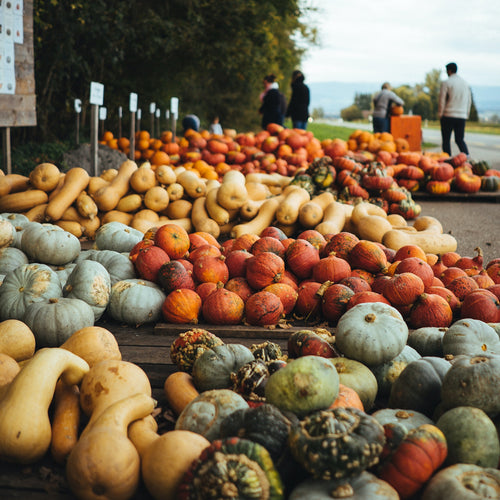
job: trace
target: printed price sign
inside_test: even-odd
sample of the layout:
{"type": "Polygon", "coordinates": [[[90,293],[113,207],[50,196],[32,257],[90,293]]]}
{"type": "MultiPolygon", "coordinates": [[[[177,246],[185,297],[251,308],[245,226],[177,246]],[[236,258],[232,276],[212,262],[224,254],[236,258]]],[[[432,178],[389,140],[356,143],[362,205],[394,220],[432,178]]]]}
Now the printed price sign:
{"type": "Polygon", "coordinates": [[[178,116],[178,111],[179,99],[176,97],[172,97],[170,103],[170,110],[172,114],[176,117],[178,116]]]}
{"type": "Polygon", "coordinates": [[[90,104],[101,106],[103,105],[104,91],[104,85],[100,83],[96,82],[91,82],[90,95],[90,104]]]}
{"type": "Polygon", "coordinates": [[[76,113],[81,113],[82,107],[81,108],[82,102],[80,99],[75,99],[74,102],[74,108],[76,113]]]}
{"type": "Polygon", "coordinates": [[[151,114],[155,113],[156,107],[156,103],[152,102],[154,103],[150,103],[150,109],[149,107],[150,114],[151,114]]]}
{"type": "Polygon", "coordinates": [[[129,108],[130,112],[135,112],[137,111],[137,107],[138,97],[137,93],[130,93],[129,102],[129,108]]]}
{"type": "Polygon", "coordinates": [[[102,120],[106,120],[107,116],[107,108],[105,107],[100,107],[99,110],[99,119],[102,120]]]}

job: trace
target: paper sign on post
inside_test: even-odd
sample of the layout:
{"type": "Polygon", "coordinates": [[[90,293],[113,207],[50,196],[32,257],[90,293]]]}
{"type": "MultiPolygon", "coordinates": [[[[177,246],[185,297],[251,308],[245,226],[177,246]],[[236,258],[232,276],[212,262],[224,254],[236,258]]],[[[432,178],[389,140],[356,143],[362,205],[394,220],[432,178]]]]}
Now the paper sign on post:
{"type": "Polygon", "coordinates": [[[140,120],[142,116],[142,111],[139,107],[139,109],[137,109],[137,118],[140,120]]]}
{"type": "Polygon", "coordinates": [[[170,110],[176,119],[178,115],[178,107],[179,99],[176,97],[172,97],[170,101],[170,110]]]}
{"type": "Polygon", "coordinates": [[[130,93],[129,100],[129,111],[131,112],[135,112],[137,111],[137,107],[138,97],[137,93],[130,93]]]}
{"type": "Polygon", "coordinates": [[[156,109],[155,116],[157,118],[161,117],[160,116],[160,109],[158,109],[160,108],[156,109]]]}
{"type": "Polygon", "coordinates": [[[106,120],[107,114],[107,108],[105,107],[100,107],[99,110],[99,119],[102,120],[106,120]]]}
{"type": "Polygon", "coordinates": [[[82,101],[78,98],[74,100],[74,108],[76,113],[80,113],[82,109],[81,105],[82,103],[82,101]]]}
{"type": "Polygon", "coordinates": [[[151,114],[155,113],[156,107],[156,103],[152,102],[154,103],[150,103],[150,107],[149,110],[151,114]]]}
{"type": "Polygon", "coordinates": [[[118,109],[118,117],[121,118],[122,118],[123,114],[122,106],[119,106],[118,109]]]}
{"type": "Polygon", "coordinates": [[[101,106],[103,105],[104,89],[104,85],[100,83],[96,82],[91,82],[90,95],[90,104],[101,106]]]}

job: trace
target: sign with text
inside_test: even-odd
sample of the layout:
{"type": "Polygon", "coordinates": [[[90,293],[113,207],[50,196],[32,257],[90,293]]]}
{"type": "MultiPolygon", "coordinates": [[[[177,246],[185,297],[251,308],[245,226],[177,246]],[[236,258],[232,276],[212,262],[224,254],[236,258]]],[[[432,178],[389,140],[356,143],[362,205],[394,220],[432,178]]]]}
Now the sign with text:
{"type": "Polygon", "coordinates": [[[96,82],[91,82],[90,91],[90,97],[89,102],[93,105],[102,106],[104,101],[104,85],[100,83],[96,82]]]}

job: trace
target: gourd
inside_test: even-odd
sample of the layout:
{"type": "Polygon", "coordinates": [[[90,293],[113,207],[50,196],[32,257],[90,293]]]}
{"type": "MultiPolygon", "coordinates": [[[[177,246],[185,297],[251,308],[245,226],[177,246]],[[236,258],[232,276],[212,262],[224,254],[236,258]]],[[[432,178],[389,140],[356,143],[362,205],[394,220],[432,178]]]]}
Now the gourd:
{"type": "Polygon", "coordinates": [[[382,241],[383,245],[396,251],[403,246],[408,245],[418,245],[425,253],[432,253],[441,255],[447,252],[454,252],[457,248],[457,240],[451,235],[447,233],[443,234],[443,229],[441,223],[435,218],[428,216],[423,216],[416,219],[413,226],[417,231],[410,231],[399,229],[391,229],[384,234],[382,241]]]}
{"type": "Polygon", "coordinates": [[[88,195],[84,190],[78,196],[75,202],[75,205],[78,212],[82,217],[87,218],[92,220],[97,216],[98,212],[98,208],[94,201],[92,197],[88,195]]]}
{"type": "Polygon", "coordinates": [[[339,389],[339,376],[329,359],[316,356],[304,356],[293,360],[284,367],[271,374],[265,386],[265,397],[267,402],[276,406],[282,411],[290,411],[300,417],[312,411],[328,408],[337,397],[339,389]]]}
{"type": "Polygon", "coordinates": [[[265,201],[260,208],[257,215],[250,221],[245,223],[235,225],[231,232],[231,237],[237,238],[245,234],[254,234],[259,236],[265,228],[271,225],[275,218],[276,211],[279,206],[282,199],[281,195],[273,198],[271,198],[265,201]]]}
{"type": "Polygon", "coordinates": [[[383,208],[368,202],[364,202],[356,205],[353,210],[351,220],[355,227],[357,233],[361,239],[365,239],[371,241],[382,242],[383,237],[386,232],[392,229],[392,225],[387,219],[387,215],[383,208]]]}
{"type": "Polygon", "coordinates": [[[31,358],[35,351],[36,342],[34,334],[28,326],[22,321],[15,319],[10,319],[0,322],[0,352],[9,356],[19,362],[31,358]]]}
{"type": "Polygon", "coordinates": [[[276,218],[279,223],[288,225],[293,224],[298,220],[299,212],[300,207],[305,203],[311,199],[309,193],[306,189],[295,186],[286,189],[284,193],[285,198],[280,204],[276,212],[276,218]]]}
{"type": "Polygon", "coordinates": [[[323,235],[328,234],[334,234],[332,235],[342,232],[347,220],[347,217],[345,208],[343,204],[337,201],[332,201],[324,210],[322,222],[317,225],[314,229],[323,235]]]}
{"type": "Polygon", "coordinates": [[[168,206],[170,201],[169,196],[167,191],[164,187],[160,186],[154,186],[147,190],[144,196],[143,202],[146,208],[152,210],[156,212],[161,212],[165,210],[168,206]]]}
{"type": "Polygon", "coordinates": [[[400,313],[393,307],[381,302],[373,303],[360,303],[348,310],[340,319],[337,326],[336,347],[348,357],[357,360],[369,366],[379,365],[392,359],[400,353],[405,345],[408,337],[408,328],[400,313]]]}
{"type": "Polygon", "coordinates": [[[17,174],[9,174],[5,175],[0,175],[0,196],[3,200],[9,193],[25,192],[29,187],[29,177],[23,175],[17,174]]]}
{"type": "Polygon", "coordinates": [[[134,245],[143,238],[143,234],[139,231],[119,222],[110,222],[104,224],[96,231],[95,240],[95,248],[102,250],[112,250],[118,252],[130,252],[134,245]]]}
{"type": "Polygon", "coordinates": [[[326,191],[314,197],[310,201],[306,201],[299,209],[298,219],[302,227],[307,228],[312,228],[320,224],[323,219],[324,211],[328,205],[334,201],[334,197],[332,193],[326,191]]]}
{"type": "Polygon", "coordinates": [[[217,200],[218,188],[211,190],[207,192],[205,202],[206,209],[210,217],[214,220],[221,226],[229,222],[233,215],[226,209],[219,204],[217,200]]]}
{"type": "Polygon", "coordinates": [[[230,170],[224,174],[221,185],[218,190],[217,195],[217,202],[223,207],[228,210],[238,209],[248,200],[248,193],[246,189],[246,179],[244,174],[237,170],[230,170]]]}
{"type": "Polygon", "coordinates": [[[199,393],[194,384],[193,378],[188,372],[178,371],[169,375],[165,380],[163,389],[167,402],[176,415],[179,415],[188,404],[199,395],[199,393]]]}
{"type": "Polygon", "coordinates": [[[332,410],[323,410],[314,412],[306,416],[295,426],[290,431],[288,442],[293,456],[314,478],[326,480],[352,477],[378,463],[385,442],[384,429],[376,419],[355,408],[336,408],[332,410]]]}
{"type": "Polygon", "coordinates": [[[151,418],[145,418],[134,422],[129,426],[128,435],[140,454],[142,479],[149,493],[157,500],[175,500],[178,486],[192,462],[199,457],[200,453],[210,445],[209,441],[199,434],[184,430],[174,430],[158,435],[156,422],[151,418]]]}
{"type": "Polygon", "coordinates": [[[51,427],[48,412],[54,393],[57,381],[61,376],[66,384],[78,384],[89,369],[88,364],[82,359],[66,350],[57,348],[45,348],[37,351],[11,383],[4,397],[0,401],[0,459],[7,461],[26,464],[33,463],[41,459],[50,447],[51,437],[51,427]]]}
{"type": "Polygon", "coordinates": [[[66,209],[73,204],[82,191],[85,190],[89,182],[90,177],[86,170],[80,167],[74,167],[66,172],[63,186],[55,196],[51,198],[45,211],[46,219],[48,220],[55,221],[59,220],[66,209]]]}
{"type": "Polygon", "coordinates": [[[29,210],[36,206],[44,204],[48,202],[48,196],[45,191],[34,189],[27,189],[29,190],[4,195],[0,197],[0,212],[24,212],[29,210]]]}
{"type": "Polygon", "coordinates": [[[100,326],[88,326],[75,331],[60,347],[74,353],[86,361],[91,367],[100,361],[107,360],[121,360],[122,358],[118,343],[114,335],[108,330],[100,326]]]}
{"type": "Polygon", "coordinates": [[[128,426],[132,421],[143,418],[152,412],[155,406],[155,402],[150,396],[140,393],[118,401],[109,407],[88,427],[83,432],[75,447],[71,451],[66,464],[66,475],[70,488],[79,499],[97,499],[101,498],[127,499],[132,497],[138,487],[140,479],[140,456],[132,442],[128,439],[127,430],[128,426]]]}
{"type": "Polygon", "coordinates": [[[220,234],[220,226],[215,220],[211,219],[206,209],[206,196],[202,196],[197,198],[193,201],[191,213],[191,218],[195,231],[200,232],[205,232],[212,235],[216,238],[218,238],[220,234]]]}
{"type": "Polygon", "coordinates": [[[481,409],[468,406],[460,406],[449,410],[442,414],[435,424],[445,434],[448,450],[445,465],[453,465],[457,463],[465,463],[478,465],[484,467],[497,467],[500,456],[500,447],[497,430],[494,423],[481,409]]]}
{"type": "Polygon", "coordinates": [[[92,195],[100,211],[107,212],[116,208],[120,199],[128,192],[130,183],[130,178],[134,171],[136,171],[138,167],[134,161],[130,160],[126,160],[121,164],[117,174],[108,185],[103,186],[92,195]]]}
{"type": "Polygon", "coordinates": [[[177,182],[183,187],[184,191],[190,198],[195,199],[206,196],[206,185],[203,179],[190,170],[186,170],[177,175],[177,182]]]}

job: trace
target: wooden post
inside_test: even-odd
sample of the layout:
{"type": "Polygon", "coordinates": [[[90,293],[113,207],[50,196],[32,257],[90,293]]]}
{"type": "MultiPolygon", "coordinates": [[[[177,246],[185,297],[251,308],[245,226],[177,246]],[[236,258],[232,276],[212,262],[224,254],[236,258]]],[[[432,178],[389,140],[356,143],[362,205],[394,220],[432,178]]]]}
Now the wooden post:
{"type": "Polygon", "coordinates": [[[122,108],[123,107],[119,106],[118,111],[118,138],[121,138],[122,136],[122,108]]]}
{"type": "Polygon", "coordinates": [[[98,176],[98,130],[99,120],[98,105],[91,105],[90,129],[91,141],[91,165],[94,176],[98,176]]]}
{"type": "Polygon", "coordinates": [[[7,174],[11,174],[12,172],[11,150],[10,127],[5,127],[3,130],[3,148],[2,146],[3,154],[3,163],[5,170],[7,174]]]}
{"type": "Polygon", "coordinates": [[[135,112],[131,112],[130,121],[130,144],[129,159],[134,160],[135,160],[135,126],[136,114],[135,112]]]}
{"type": "Polygon", "coordinates": [[[80,116],[82,108],[81,107],[81,100],[79,99],[75,99],[74,102],[74,107],[76,115],[76,144],[79,145],[80,121],[80,116]]]}

